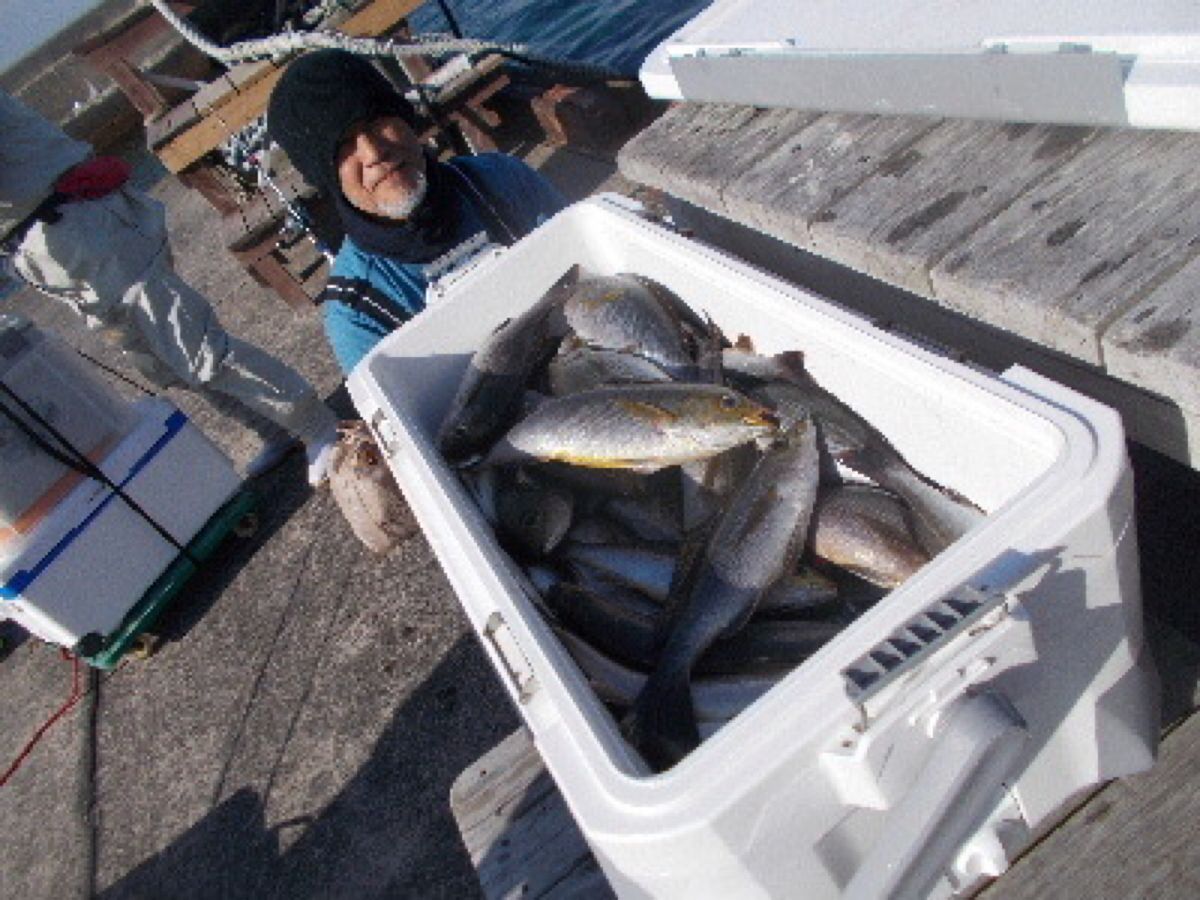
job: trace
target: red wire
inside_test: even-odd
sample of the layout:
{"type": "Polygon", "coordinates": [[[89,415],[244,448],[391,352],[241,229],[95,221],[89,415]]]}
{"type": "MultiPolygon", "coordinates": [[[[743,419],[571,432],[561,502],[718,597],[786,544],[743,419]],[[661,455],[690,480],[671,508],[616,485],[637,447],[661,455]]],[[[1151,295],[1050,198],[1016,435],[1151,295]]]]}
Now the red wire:
{"type": "Polygon", "coordinates": [[[85,693],[81,689],[80,673],[81,669],[79,658],[69,653],[64,649],[59,649],[64,660],[70,659],[73,663],[72,678],[72,692],[63,706],[41,726],[37,730],[16,758],[0,778],[0,787],[4,786],[15,773],[32,751],[34,747],[47,731],[74,706],[85,693]]]}

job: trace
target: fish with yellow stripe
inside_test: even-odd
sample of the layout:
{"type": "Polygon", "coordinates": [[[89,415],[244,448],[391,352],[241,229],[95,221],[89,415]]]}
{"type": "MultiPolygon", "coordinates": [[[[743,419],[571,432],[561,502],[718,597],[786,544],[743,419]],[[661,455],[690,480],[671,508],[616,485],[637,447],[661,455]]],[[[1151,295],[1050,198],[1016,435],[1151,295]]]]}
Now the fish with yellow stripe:
{"type": "Polygon", "coordinates": [[[691,383],[666,383],[603,387],[547,401],[509,430],[480,464],[484,466],[534,461],[557,462],[592,468],[614,468],[648,472],[689,461],[707,459],[740,444],[776,434],[780,420],[769,408],[725,387],[691,383]]]}

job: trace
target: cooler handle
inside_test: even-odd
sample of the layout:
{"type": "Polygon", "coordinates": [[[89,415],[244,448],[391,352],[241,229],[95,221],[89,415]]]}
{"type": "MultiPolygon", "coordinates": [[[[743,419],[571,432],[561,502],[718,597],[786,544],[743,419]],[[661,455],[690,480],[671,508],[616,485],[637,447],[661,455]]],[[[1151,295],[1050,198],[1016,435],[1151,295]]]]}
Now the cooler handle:
{"type": "Polygon", "coordinates": [[[1028,738],[1028,729],[1019,714],[1001,694],[982,693],[960,699],[943,713],[933,752],[904,797],[892,808],[880,838],[842,893],[845,900],[904,900],[927,897],[941,875],[951,866],[957,853],[987,819],[999,801],[1002,785],[1013,773],[1028,738]]]}

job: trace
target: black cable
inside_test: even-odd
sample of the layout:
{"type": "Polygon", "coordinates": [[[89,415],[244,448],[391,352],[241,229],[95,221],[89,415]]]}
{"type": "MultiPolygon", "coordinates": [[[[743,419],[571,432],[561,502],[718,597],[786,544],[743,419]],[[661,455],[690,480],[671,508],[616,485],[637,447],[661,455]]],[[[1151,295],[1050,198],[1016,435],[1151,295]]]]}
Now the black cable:
{"type": "Polygon", "coordinates": [[[145,521],[177,551],[199,569],[201,561],[192,554],[189,549],[172,535],[94,463],[81,452],[49,422],[0,380],[0,391],[9,397],[25,414],[54,438],[61,446],[56,448],[4,403],[0,402],[0,411],[31,439],[41,449],[57,461],[101,483],[119,497],[131,510],[145,521]]]}
{"type": "Polygon", "coordinates": [[[81,350],[75,348],[76,353],[83,358],[110,375],[141,391],[143,393],[149,396],[154,397],[159,396],[156,392],[138,382],[130,378],[113,368],[105,364],[81,350]]]}

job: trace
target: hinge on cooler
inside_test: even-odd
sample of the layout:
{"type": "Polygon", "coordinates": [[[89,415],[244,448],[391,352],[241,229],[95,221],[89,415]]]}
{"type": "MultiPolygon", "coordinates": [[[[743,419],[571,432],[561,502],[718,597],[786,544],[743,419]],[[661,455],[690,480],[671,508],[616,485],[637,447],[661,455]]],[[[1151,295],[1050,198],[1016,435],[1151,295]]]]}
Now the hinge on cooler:
{"type": "Polygon", "coordinates": [[[847,695],[852,702],[861,706],[902,675],[967,631],[990,614],[1005,607],[1006,596],[1004,592],[981,590],[971,586],[963,586],[925,610],[841,672],[847,695]]]}

